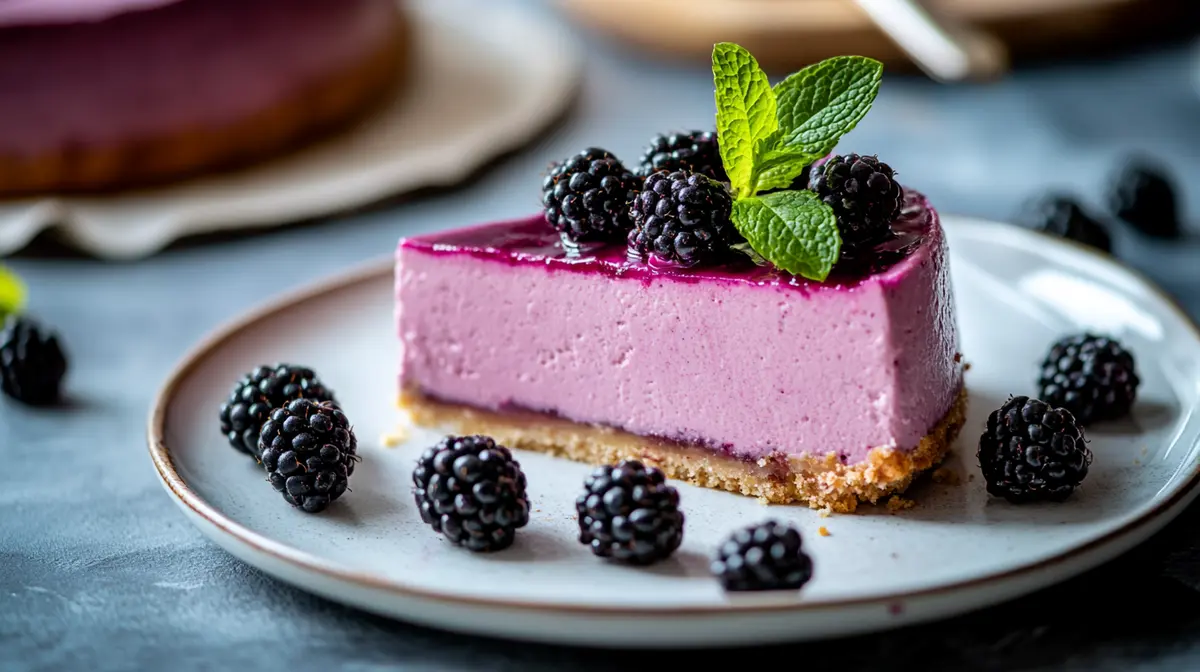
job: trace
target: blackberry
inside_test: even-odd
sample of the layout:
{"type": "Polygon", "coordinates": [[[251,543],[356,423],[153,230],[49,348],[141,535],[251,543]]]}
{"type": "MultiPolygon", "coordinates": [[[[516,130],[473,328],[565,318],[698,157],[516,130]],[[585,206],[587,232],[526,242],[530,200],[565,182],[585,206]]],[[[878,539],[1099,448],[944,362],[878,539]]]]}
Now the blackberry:
{"type": "Polygon", "coordinates": [[[526,477],[508,449],[495,443],[492,438],[477,435],[447,437],[421,455],[413,474],[415,498],[422,520],[453,543],[475,552],[500,551],[512,545],[517,529],[525,526],[529,519],[529,505],[526,493],[526,477]]]}
{"type": "Polygon", "coordinates": [[[1138,159],[1127,162],[1115,173],[1109,192],[1109,206],[1113,214],[1147,235],[1164,238],[1173,238],[1180,235],[1180,229],[1175,188],[1164,172],[1154,167],[1150,160],[1138,159]]]}
{"type": "Polygon", "coordinates": [[[1069,410],[1080,423],[1086,426],[1096,421],[1120,418],[1129,412],[1135,399],[1140,381],[1135,369],[1133,356],[1118,342],[1109,338],[1086,333],[1064,337],[1053,344],[1043,362],[1039,379],[1040,395],[1045,402],[1069,410]]]}
{"type": "Polygon", "coordinates": [[[856,256],[889,237],[892,223],[901,211],[904,191],[895,179],[893,169],[875,156],[846,155],[832,156],[821,166],[810,173],[809,188],[834,210],[842,240],[842,257],[856,256]]]}
{"type": "Polygon", "coordinates": [[[291,400],[305,398],[317,401],[336,401],[334,393],[325,388],[312,369],[290,364],[278,363],[272,366],[259,366],[245,375],[234,385],[227,401],[221,405],[219,415],[221,430],[233,448],[258,458],[258,441],[260,430],[272,409],[281,407],[291,400]]]}
{"type": "Polygon", "coordinates": [[[591,241],[617,241],[624,237],[631,226],[628,215],[628,208],[640,187],[640,180],[634,175],[612,154],[601,148],[589,148],[561,162],[554,164],[543,182],[543,207],[546,221],[564,236],[574,242],[591,241]]]}
{"type": "Polygon", "coordinates": [[[1105,226],[1088,215],[1078,203],[1068,195],[1056,193],[1048,193],[1027,202],[1018,216],[1018,223],[1028,228],[1071,240],[1096,248],[1105,252],[1111,252],[1111,238],[1105,226]]]}
{"type": "Polygon", "coordinates": [[[1052,407],[1044,401],[1017,395],[990,414],[978,447],[977,456],[989,493],[1017,504],[1038,501],[1064,501],[1086,477],[1092,458],[1083,430],[1069,410],[1052,407]]]}
{"type": "Polygon", "coordinates": [[[700,174],[722,182],[727,182],[728,178],[721,159],[717,134],[710,131],[692,131],[685,133],[675,133],[668,135],[656,135],[645,151],[637,173],[643,176],[647,176],[655,172],[673,172],[682,170],[700,174]]]}
{"type": "Polygon", "coordinates": [[[634,225],[628,236],[629,249],[638,257],[653,254],[662,260],[686,266],[719,262],[729,256],[732,245],[742,240],[731,221],[732,199],[724,186],[704,175],[683,171],[655,173],[646,178],[644,188],[630,208],[634,225]]]}
{"type": "Polygon", "coordinates": [[[576,500],[581,543],[589,546],[595,555],[638,565],[650,564],[669,557],[679,546],[682,540],[684,515],[679,509],[679,496],[676,489],[666,484],[664,474],[657,468],[648,468],[637,460],[624,460],[613,466],[602,466],[595,469],[585,481],[585,490],[576,500]]]}
{"type": "Polygon", "coordinates": [[[67,359],[56,333],[44,328],[32,318],[14,315],[9,315],[0,334],[0,388],[12,398],[33,406],[48,406],[56,403],[60,400],[61,385],[68,367],[67,359]]]}
{"type": "Polygon", "coordinates": [[[345,414],[332,402],[301,398],[290,401],[283,407],[274,409],[262,427],[258,450],[272,486],[292,505],[310,513],[320,512],[345,492],[358,459],[356,438],[345,414]]]}
{"type": "Polygon", "coordinates": [[[792,526],[770,520],[735,531],[720,545],[710,565],[710,570],[728,591],[796,590],[800,588],[811,579],[813,571],[812,559],[803,551],[801,533],[792,526]]]}

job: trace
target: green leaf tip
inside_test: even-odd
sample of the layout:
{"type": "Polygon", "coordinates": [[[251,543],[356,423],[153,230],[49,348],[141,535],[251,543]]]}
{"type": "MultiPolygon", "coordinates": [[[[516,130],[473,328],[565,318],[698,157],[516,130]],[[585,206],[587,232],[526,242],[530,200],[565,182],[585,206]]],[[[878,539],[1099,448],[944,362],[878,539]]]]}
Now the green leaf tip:
{"type": "Polygon", "coordinates": [[[778,109],[778,123],[782,133],[780,149],[820,157],[832,151],[841,137],[855,127],[869,111],[878,92],[882,77],[883,67],[879,61],[861,56],[838,56],[809,66],[789,76],[774,88],[778,109]]]}
{"type": "Polygon", "coordinates": [[[775,98],[766,75],[749,52],[734,43],[719,43],[713,48],[712,63],[716,109],[716,123],[721,157],[732,187],[741,195],[752,187],[754,167],[758,153],[766,149],[767,142],[778,128],[775,98]]]}

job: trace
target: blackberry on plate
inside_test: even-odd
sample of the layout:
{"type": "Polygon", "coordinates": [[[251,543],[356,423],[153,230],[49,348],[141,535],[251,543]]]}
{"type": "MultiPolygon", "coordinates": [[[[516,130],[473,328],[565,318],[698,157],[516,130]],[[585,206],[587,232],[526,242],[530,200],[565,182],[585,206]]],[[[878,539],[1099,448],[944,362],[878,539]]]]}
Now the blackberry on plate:
{"type": "Polygon", "coordinates": [[[640,187],[640,180],[609,152],[599,148],[589,148],[561,162],[554,164],[543,182],[543,204],[546,221],[563,235],[572,241],[618,241],[624,237],[631,226],[628,215],[628,208],[640,187]]]}
{"type": "Polygon", "coordinates": [[[614,465],[597,467],[585,480],[585,490],[576,500],[581,543],[589,546],[595,555],[638,565],[647,565],[669,557],[681,544],[685,516],[679,509],[679,496],[676,489],[666,484],[662,471],[635,460],[624,460],[614,465]]]}
{"type": "Polygon", "coordinates": [[[709,569],[728,591],[798,590],[811,579],[813,571],[812,559],[803,551],[801,534],[795,527],[772,520],[749,526],[734,532],[719,546],[709,569]]]}
{"type": "Polygon", "coordinates": [[[1036,501],[1064,501],[1086,477],[1092,457],[1082,428],[1070,411],[1053,407],[1043,401],[1017,395],[990,414],[978,446],[977,457],[990,494],[1018,504],[1036,501]]]}
{"type": "Polygon", "coordinates": [[[62,382],[68,367],[67,359],[56,333],[45,329],[33,319],[25,316],[9,315],[0,334],[0,388],[12,398],[33,406],[49,406],[59,401],[62,382]]]}
{"type": "Polygon", "coordinates": [[[289,401],[300,398],[305,398],[317,401],[336,401],[334,393],[323,385],[312,369],[291,364],[279,363],[272,366],[260,366],[244,375],[233,387],[228,399],[221,405],[219,414],[221,430],[233,447],[242,452],[258,457],[258,439],[262,426],[272,409],[284,406],[289,401]]]}
{"type": "Polygon", "coordinates": [[[1018,223],[1028,228],[1071,240],[1094,247],[1105,252],[1111,252],[1111,238],[1105,226],[1088,215],[1075,199],[1064,194],[1048,193],[1027,202],[1018,216],[1018,223]]]}
{"type": "Polygon", "coordinates": [[[656,135],[644,153],[637,173],[645,177],[655,172],[674,172],[682,170],[702,174],[722,182],[727,182],[728,178],[721,160],[717,134],[710,131],[692,131],[685,133],[675,133],[667,135],[656,135]]]}
{"type": "Polygon", "coordinates": [[[513,543],[517,530],[529,522],[529,504],[526,492],[526,477],[508,449],[486,436],[469,436],[448,436],[422,454],[413,473],[415,498],[422,520],[453,543],[475,552],[502,551],[513,543]]]}
{"type": "Polygon", "coordinates": [[[1138,159],[1126,162],[1115,174],[1109,190],[1109,206],[1113,214],[1147,235],[1165,238],[1177,237],[1181,232],[1177,206],[1176,190],[1164,171],[1156,167],[1147,159],[1138,159]]]}
{"type": "Polygon", "coordinates": [[[272,410],[261,431],[258,449],[270,483],[292,505],[310,513],[320,512],[345,492],[357,460],[357,441],[347,417],[333,402],[302,398],[292,400],[282,407],[272,410]]]}
{"type": "Polygon", "coordinates": [[[1043,362],[1039,379],[1040,397],[1048,403],[1069,410],[1080,423],[1086,426],[1096,421],[1116,419],[1126,415],[1132,407],[1140,380],[1136,372],[1133,355],[1114,339],[1087,333],[1064,337],[1052,345],[1043,362]]]}
{"type": "Polygon", "coordinates": [[[891,167],[874,156],[862,156],[852,153],[839,156],[832,156],[821,166],[810,172],[809,188],[822,200],[832,208],[837,217],[837,223],[842,240],[842,257],[854,256],[889,237],[892,223],[900,213],[904,193],[891,167]]]}
{"type": "Polygon", "coordinates": [[[629,249],[636,255],[643,257],[652,254],[661,260],[685,266],[720,262],[729,256],[732,245],[743,240],[731,221],[732,199],[723,185],[704,175],[682,171],[669,173],[659,172],[647,176],[643,189],[630,208],[634,225],[628,236],[629,249]]]}

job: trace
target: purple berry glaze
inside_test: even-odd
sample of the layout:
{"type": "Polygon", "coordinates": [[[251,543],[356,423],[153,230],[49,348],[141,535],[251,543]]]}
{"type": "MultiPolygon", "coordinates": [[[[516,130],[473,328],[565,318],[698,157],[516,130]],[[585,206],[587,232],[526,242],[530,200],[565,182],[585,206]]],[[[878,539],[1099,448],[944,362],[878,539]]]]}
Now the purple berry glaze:
{"type": "Polygon", "coordinates": [[[557,233],[538,216],[476,226],[407,240],[405,244],[415,249],[438,254],[463,254],[521,265],[545,263],[549,268],[579,272],[645,278],[671,278],[683,281],[720,281],[756,284],[766,283],[808,288],[815,285],[853,287],[868,277],[882,276],[920,247],[936,218],[924,195],[910,190],[906,194],[906,202],[901,214],[893,224],[891,236],[859,260],[841,260],[824,283],[818,283],[786,273],[770,265],[757,265],[744,255],[738,255],[739,260],[717,266],[683,267],[653,258],[643,261],[631,259],[625,243],[594,243],[564,244],[557,233]]]}

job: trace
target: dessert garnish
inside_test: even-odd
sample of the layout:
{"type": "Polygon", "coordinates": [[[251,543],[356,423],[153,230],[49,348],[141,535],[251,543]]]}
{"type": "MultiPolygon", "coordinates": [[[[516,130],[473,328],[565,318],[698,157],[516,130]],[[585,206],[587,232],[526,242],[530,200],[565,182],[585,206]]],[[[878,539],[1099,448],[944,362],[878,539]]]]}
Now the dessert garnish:
{"type": "Polygon", "coordinates": [[[640,180],[634,175],[611,153],[601,148],[588,148],[569,158],[553,165],[543,182],[543,204],[546,221],[562,235],[567,242],[602,241],[620,241],[626,237],[631,225],[627,208],[640,188],[640,180]]]}
{"type": "Polygon", "coordinates": [[[311,368],[284,363],[278,363],[270,366],[262,365],[247,373],[235,383],[227,400],[221,406],[219,412],[221,431],[227,438],[231,446],[244,453],[258,457],[258,439],[263,424],[272,410],[283,406],[294,399],[306,398],[317,401],[336,401],[333,391],[326,388],[311,368]]]}
{"type": "Polygon", "coordinates": [[[758,256],[789,273],[824,282],[839,257],[843,242],[834,208],[812,191],[790,189],[810,165],[830,153],[843,135],[853,129],[869,110],[878,91],[883,69],[879,61],[859,56],[843,56],[827,59],[794,73],[772,88],[767,77],[750,53],[734,43],[718,43],[712,55],[720,152],[734,197],[732,222],[758,256]]]}
{"type": "Polygon", "coordinates": [[[1157,167],[1149,158],[1137,158],[1125,162],[1114,175],[1109,192],[1109,207],[1114,215],[1147,235],[1164,238],[1172,238],[1180,236],[1180,226],[1176,190],[1163,168],[1157,167]]]}
{"type": "Polygon", "coordinates": [[[988,493],[1016,504],[1040,501],[1062,501],[1068,498],[1086,477],[1092,458],[1083,429],[1071,412],[1025,396],[1015,396],[991,413],[979,443],[977,455],[988,493]]]}
{"type": "Polygon", "coordinates": [[[1066,336],[1053,344],[1043,361],[1039,381],[1040,397],[1048,403],[1069,410],[1082,425],[1087,426],[1096,421],[1117,419],[1128,414],[1135,400],[1140,380],[1136,372],[1132,354],[1114,339],[1087,333],[1066,336]]]}
{"type": "MultiPolygon", "coordinates": [[[[9,396],[30,406],[48,406],[57,403],[60,399],[62,382],[67,371],[68,363],[57,334],[45,328],[31,317],[13,313],[8,315],[0,335],[0,388],[9,396]]],[[[23,291],[14,295],[11,286],[7,291],[8,306],[19,307],[23,291]]],[[[0,280],[0,286],[8,283],[0,280]]]]}
{"type": "Polygon", "coordinates": [[[728,258],[732,245],[743,240],[730,221],[732,201],[724,186],[703,174],[683,171],[653,173],[646,178],[643,190],[637,195],[630,209],[634,226],[628,237],[629,249],[644,257],[652,253],[657,259],[685,266],[718,262],[728,258]]]}
{"type": "Polygon", "coordinates": [[[658,171],[673,172],[682,170],[703,175],[721,182],[727,182],[728,178],[722,164],[716,132],[694,130],[686,133],[674,133],[667,135],[656,135],[646,149],[637,172],[644,177],[658,171]]]}
{"type": "Polygon", "coordinates": [[[1025,227],[1055,236],[1064,238],[1094,247],[1105,252],[1111,252],[1111,239],[1105,225],[1088,214],[1074,198],[1064,193],[1050,192],[1034,198],[1026,202],[1017,217],[1018,223],[1025,227]]]}
{"type": "Polygon", "coordinates": [[[474,552],[500,551],[512,545],[517,530],[529,522],[529,504],[526,492],[526,477],[508,449],[486,436],[448,436],[422,454],[413,473],[415,500],[423,521],[450,541],[474,552]]]}
{"type": "Polygon", "coordinates": [[[894,177],[894,172],[888,164],[881,162],[875,156],[860,156],[854,153],[841,156],[834,156],[811,172],[809,187],[822,201],[831,207],[837,218],[837,224],[842,243],[842,257],[856,256],[887,239],[891,233],[891,224],[900,213],[904,191],[894,177]]]}
{"type": "Polygon", "coordinates": [[[662,471],[635,460],[624,460],[614,465],[599,466],[586,478],[584,491],[576,500],[580,536],[579,541],[589,547],[595,555],[637,565],[647,565],[668,558],[681,545],[685,516],[679,509],[679,495],[676,489],[668,485],[662,471]]]}
{"type": "Polygon", "coordinates": [[[272,410],[261,431],[257,450],[270,482],[288,503],[308,513],[316,513],[324,510],[347,490],[348,482],[358,460],[356,437],[345,414],[332,402],[302,398],[290,401],[285,406],[272,410]]]}
{"type": "Polygon", "coordinates": [[[812,578],[813,566],[811,559],[802,548],[801,533],[793,526],[771,520],[735,531],[719,546],[710,566],[710,570],[728,591],[798,590],[812,578]]]}

